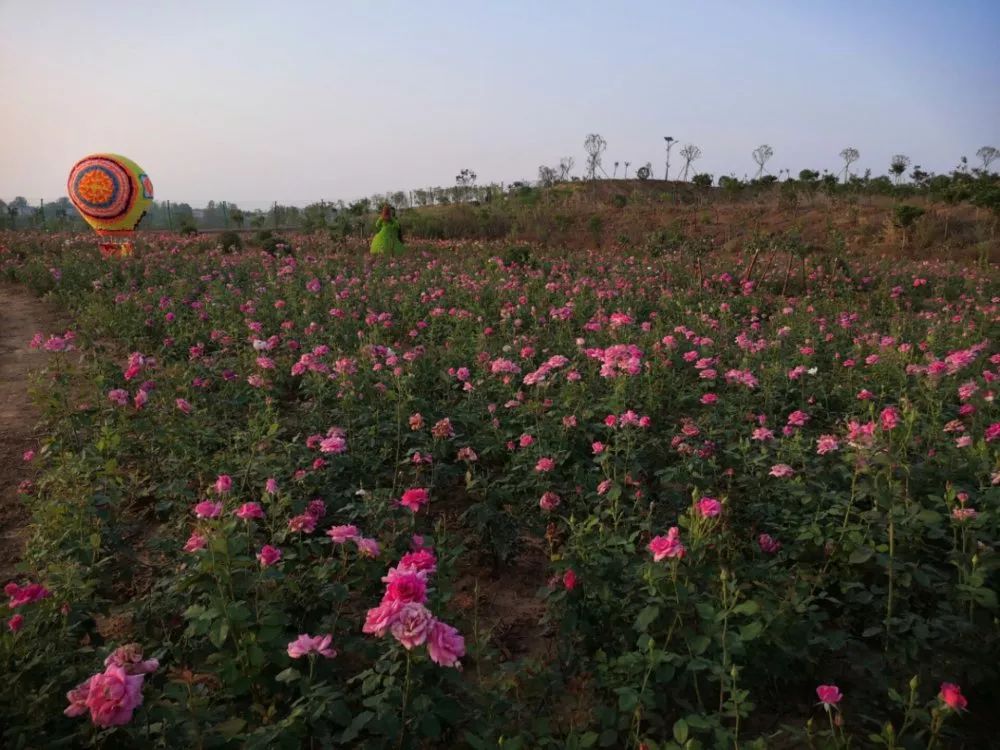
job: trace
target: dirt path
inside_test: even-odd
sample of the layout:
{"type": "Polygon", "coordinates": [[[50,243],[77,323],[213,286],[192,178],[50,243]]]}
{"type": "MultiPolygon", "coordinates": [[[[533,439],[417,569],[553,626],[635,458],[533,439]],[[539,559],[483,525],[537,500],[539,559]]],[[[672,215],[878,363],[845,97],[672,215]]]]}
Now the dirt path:
{"type": "Polygon", "coordinates": [[[30,402],[28,394],[29,371],[44,366],[48,354],[28,348],[28,342],[37,330],[47,334],[62,333],[66,324],[52,307],[15,285],[0,282],[0,586],[12,578],[16,564],[23,554],[29,515],[17,491],[21,482],[33,474],[31,466],[23,461],[23,453],[35,446],[38,414],[30,402]]]}

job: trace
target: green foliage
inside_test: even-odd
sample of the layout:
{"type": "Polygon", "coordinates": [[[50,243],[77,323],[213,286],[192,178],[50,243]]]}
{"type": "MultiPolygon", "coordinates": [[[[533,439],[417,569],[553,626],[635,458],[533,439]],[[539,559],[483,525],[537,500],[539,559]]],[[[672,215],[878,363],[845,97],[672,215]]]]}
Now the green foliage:
{"type": "Polygon", "coordinates": [[[893,219],[896,226],[903,229],[908,229],[914,225],[918,219],[925,214],[925,209],[908,204],[901,204],[894,207],[893,212],[893,219]]]}
{"type": "Polygon", "coordinates": [[[217,243],[223,250],[231,252],[239,252],[242,248],[242,239],[239,233],[230,230],[226,230],[218,235],[217,243]]]}

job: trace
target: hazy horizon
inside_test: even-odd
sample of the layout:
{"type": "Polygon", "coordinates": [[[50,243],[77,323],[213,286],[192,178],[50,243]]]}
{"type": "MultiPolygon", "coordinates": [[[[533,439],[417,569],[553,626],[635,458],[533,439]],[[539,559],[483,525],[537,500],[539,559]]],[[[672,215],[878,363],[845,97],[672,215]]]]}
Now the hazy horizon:
{"type": "MultiPolygon", "coordinates": [[[[945,172],[984,145],[1000,146],[1000,3],[965,1],[947,7],[931,2],[834,3],[634,2],[615,8],[592,2],[476,6],[454,3],[212,3],[175,2],[165,8],[110,1],[96,9],[67,2],[27,4],[0,1],[0,90],[7,102],[0,123],[0,198],[56,199],[65,194],[65,178],[76,159],[96,151],[125,153],[150,173],[158,199],[202,205],[209,200],[227,200],[246,208],[352,198],[389,191],[451,185],[461,168],[474,169],[482,182],[536,179],[538,167],[572,155],[582,175],[586,134],[598,132],[609,142],[603,163],[609,175],[614,161],[631,161],[630,175],[647,160],[662,179],[665,135],[703,149],[694,171],[742,176],[756,171],[750,152],[764,142],[775,149],[768,170],[841,169],[840,150],[852,145],[862,152],[851,171],[886,174],[891,155],[901,152],[928,171],[945,172]]],[[[678,176],[681,159],[674,147],[671,173],[678,176]]]]}

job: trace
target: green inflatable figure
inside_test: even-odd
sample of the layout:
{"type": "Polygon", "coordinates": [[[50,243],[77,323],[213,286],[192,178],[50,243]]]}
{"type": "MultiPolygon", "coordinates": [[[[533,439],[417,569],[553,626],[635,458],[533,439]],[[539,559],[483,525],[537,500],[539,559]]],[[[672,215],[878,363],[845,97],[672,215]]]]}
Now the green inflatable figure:
{"type": "Polygon", "coordinates": [[[398,255],[402,254],[404,247],[401,228],[399,222],[394,218],[391,206],[387,204],[382,207],[380,216],[377,220],[375,226],[376,233],[371,243],[371,253],[379,255],[398,255]]]}

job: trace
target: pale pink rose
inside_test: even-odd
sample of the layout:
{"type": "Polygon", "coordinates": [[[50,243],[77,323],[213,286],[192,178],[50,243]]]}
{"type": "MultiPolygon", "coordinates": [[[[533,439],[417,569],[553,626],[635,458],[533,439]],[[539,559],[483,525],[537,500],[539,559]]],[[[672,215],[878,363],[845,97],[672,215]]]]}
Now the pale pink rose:
{"type": "Polygon", "coordinates": [[[402,506],[406,507],[415,513],[419,511],[421,507],[429,502],[429,494],[427,490],[423,488],[410,488],[404,492],[399,502],[402,506]]]}
{"type": "Polygon", "coordinates": [[[603,443],[599,441],[592,442],[592,451],[594,455],[598,455],[604,451],[605,447],[603,443]]]}
{"type": "Polygon", "coordinates": [[[120,667],[130,675],[151,673],[160,667],[157,658],[144,660],[142,648],[139,643],[129,643],[117,648],[106,658],[104,663],[105,667],[115,666],[120,667]]]}
{"type": "Polygon", "coordinates": [[[332,542],[336,544],[343,544],[351,540],[359,538],[359,532],[356,526],[352,525],[341,525],[332,527],[326,531],[326,535],[331,538],[332,542]]]}
{"type": "Polygon", "coordinates": [[[769,475],[778,478],[785,478],[793,476],[795,472],[792,468],[786,464],[776,464],[770,469],[769,475]]]}
{"type": "Polygon", "coordinates": [[[403,605],[390,628],[392,635],[408,650],[421,645],[425,642],[434,619],[429,610],[421,603],[411,602],[403,605]]]}
{"type": "Polygon", "coordinates": [[[839,449],[839,442],[834,435],[825,434],[820,436],[817,441],[817,445],[816,454],[823,455],[839,449]]]}
{"type": "Polygon", "coordinates": [[[176,398],[175,403],[176,407],[185,414],[190,414],[192,410],[192,406],[186,399],[180,398],[176,398]]]}
{"type": "Polygon", "coordinates": [[[265,513],[259,503],[255,502],[247,502],[240,506],[241,507],[234,512],[236,516],[243,520],[262,519],[265,517],[265,513]]]}
{"type": "Polygon", "coordinates": [[[116,666],[109,666],[103,674],[96,674],[91,677],[86,702],[91,714],[91,719],[96,726],[105,727],[124,725],[131,720],[134,710],[143,703],[142,690],[144,675],[128,675],[123,668],[116,666]]]}
{"type": "Polygon", "coordinates": [[[282,553],[281,550],[271,545],[264,545],[261,549],[257,556],[258,560],[262,567],[268,567],[273,565],[280,561],[282,557],[282,553]]]}
{"type": "Polygon", "coordinates": [[[333,658],[337,655],[337,651],[331,646],[332,642],[332,634],[312,636],[305,634],[300,634],[298,638],[288,644],[287,649],[287,653],[291,658],[296,659],[315,654],[323,656],[326,658],[333,658]]]}
{"type": "Polygon", "coordinates": [[[548,457],[544,457],[539,459],[537,463],[535,468],[536,472],[547,472],[552,470],[555,466],[554,460],[548,457]]]}
{"type": "Polygon", "coordinates": [[[219,475],[214,485],[216,493],[220,495],[228,493],[232,487],[232,480],[231,476],[223,474],[224,475],[219,475]]]}
{"type": "Polygon", "coordinates": [[[278,485],[276,480],[272,477],[267,479],[265,486],[265,492],[268,494],[273,495],[277,494],[278,490],[278,485]]]}
{"type": "Polygon", "coordinates": [[[951,516],[957,521],[961,522],[976,518],[978,514],[974,508],[957,507],[952,510],[951,516]]]}
{"type": "Polygon", "coordinates": [[[288,525],[291,531],[307,533],[311,533],[316,529],[317,520],[315,516],[307,513],[304,513],[291,518],[288,525]]]}
{"type": "Polygon", "coordinates": [[[880,415],[880,423],[883,430],[888,431],[895,429],[898,425],[900,420],[900,416],[898,411],[894,406],[890,406],[883,409],[880,415]]]}
{"type": "Polygon", "coordinates": [[[436,619],[429,630],[426,641],[428,653],[432,661],[443,667],[451,667],[460,668],[459,659],[465,655],[465,644],[464,639],[455,628],[436,619]]]}
{"type": "Polygon", "coordinates": [[[207,538],[203,535],[196,533],[192,533],[183,548],[184,551],[189,552],[195,552],[204,548],[207,544],[207,538]]]}
{"type": "Polygon", "coordinates": [[[373,558],[378,557],[380,553],[380,547],[376,539],[370,538],[355,538],[355,543],[361,556],[373,558]]]}
{"type": "Polygon", "coordinates": [[[194,513],[198,518],[207,519],[214,519],[221,515],[223,508],[223,503],[219,501],[204,500],[194,506],[194,513]]]}
{"type": "Polygon", "coordinates": [[[107,393],[109,400],[118,405],[123,406],[127,405],[129,398],[128,392],[122,389],[113,389],[107,393]]]}
{"type": "Polygon", "coordinates": [[[561,501],[560,497],[555,493],[550,491],[546,491],[539,500],[539,504],[542,509],[546,511],[551,511],[558,507],[561,501]]]}

